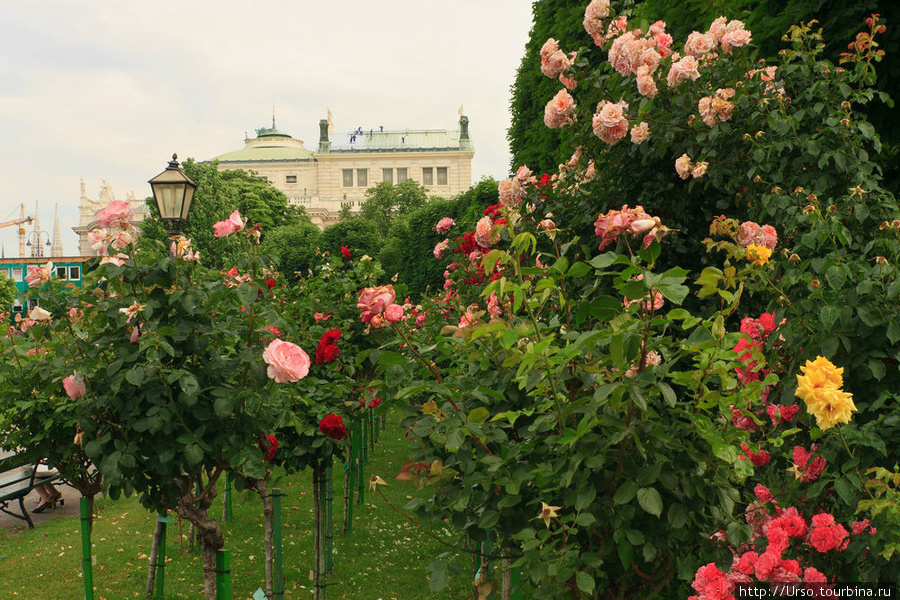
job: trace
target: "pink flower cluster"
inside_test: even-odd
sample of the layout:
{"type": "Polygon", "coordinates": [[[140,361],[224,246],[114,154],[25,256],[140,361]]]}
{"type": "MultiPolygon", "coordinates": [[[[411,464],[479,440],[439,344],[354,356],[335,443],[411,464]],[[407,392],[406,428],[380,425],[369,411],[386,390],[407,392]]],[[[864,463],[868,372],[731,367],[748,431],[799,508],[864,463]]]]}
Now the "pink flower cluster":
{"type": "Polygon", "coordinates": [[[440,219],[436,225],[435,230],[440,234],[444,234],[448,232],[455,224],[455,220],[449,217],[445,217],[440,219]]]}
{"type": "Polygon", "coordinates": [[[604,33],[603,20],[610,16],[610,4],[609,0],[591,0],[585,11],[583,25],[586,31],[593,39],[597,46],[601,46],[605,42],[604,33]]]}
{"type": "Polygon", "coordinates": [[[449,249],[449,239],[445,239],[442,241],[437,243],[433,250],[433,254],[436,259],[440,259],[443,257],[443,253],[449,249]]]}
{"type": "Polygon", "coordinates": [[[661,239],[669,230],[663,225],[658,217],[653,217],[646,213],[641,205],[631,208],[624,204],[620,210],[611,210],[604,214],[600,214],[594,224],[596,234],[602,238],[599,250],[602,250],[617,240],[620,235],[629,233],[635,236],[644,234],[643,247],[647,249],[654,239],[661,239]]]}
{"type": "Polygon", "coordinates": [[[700,76],[699,69],[700,64],[698,60],[693,56],[688,55],[676,61],[673,55],[673,61],[667,76],[667,86],[672,89],[688,79],[696,81],[700,76]]]}
{"type": "MultiPolygon", "coordinates": [[[[733,562],[727,573],[720,570],[712,563],[699,567],[691,586],[699,595],[690,596],[688,600],[734,599],[733,593],[739,584],[753,584],[762,582],[804,584],[807,590],[821,589],[816,584],[828,584],[828,578],[814,566],[804,566],[799,559],[788,558],[784,555],[792,548],[802,555],[811,548],[820,553],[845,550],[849,543],[849,534],[844,526],[837,523],[832,514],[822,513],[814,515],[808,523],[795,507],[784,508],[778,507],[769,490],[760,484],[754,489],[757,500],[748,506],[746,516],[747,522],[752,526],[755,540],[733,551],[733,562]],[[769,503],[775,504],[775,515],[769,514],[764,507],[769,503]],[[765,545],[760,553],[759,545],[765,545]]],[[[869,521],[854,522],[850,528],[854,536],[868,531],[874,533],[869,521]]]]}
{"type": "Polygon", "coordinates": [[[247,222],[246,218],[242,219],[237,209],[226,220],[220,221],[214,224],[214,236],[217,238],[227,237],[244,229],[247,222]]]}
{"type": "Polygon", "coordinates": [[[540,50],[541,70],[544,75],[553,79],[557,79],[564,84],[566,88],[570,90],[575,88],[576,84],[575,79],[564,76],[564,72],[574,64],[574,60],[576,56],[576,52],[571,52],[567,55],[559,48],[557,39],[549,38],[544,44],[540,50]]]}
{"type": "Polygon", "coordinates": [[[526,186],[530,184],[534,184],[536,180],[531,171],[527,166],[521,165],[513,177],[509,179],[501,180],[498,184],[498,191],[500,203],[504,206],[513,208],[518,207],[525,193],[526,186]]]}
{"type": "Polygon", "coordinates": [[[562,127],[573,122],[574,120],[573,114],[576,107],[573,97],[563,88],[545,105],[544,122],[547,127],[553,129],[562,127]]]}
{"type": "Polygon", "coordinates": [[[695,163],[688,154],[685,153],[675,161],[675,165],[676,171],[682,179],[688,179],[689,177],[698,178],[706,174],[708,167],[708,163],[700,161],[695,163]]]}
{"type": "Polygon", "coordinates": [[[624,101],[614,103],[604,100],[598,104],[592,120],[592,128],[595,135],[603,141],[611,145],[615,144],[620,140],[625,137],[629,130],[629,125],[625,112],[628,108],[628,104],[624,101]]]}
{"type": "Polygon", "coordinates": [[[77,374],[70,375],[63,379],[63,386],[67,395],[68,395],[71,400],[76,400],[86,394],[86,386],[81,376],[77,374]]]}
{"type": "Polygon", "coordinates": [[[750,245],[764,246],[770,250],[774,250],[778,240],[777,232],[771,225],[763,225],[761,226],[754,222],[750,221],[746,221],[741,224],[741,233],[738,238],[738,242],[741,246],[746,247],[750,245]]]}
{"type": "Polygon", "coordinates": [[[711,127],[718,123],[725,122],[731,119],[733,114],[734,105],[730,100],[735,94],[734,88],[724,88],[716,90],[715,95],[701,98],[698,103],[699,112],[704,122],[707,126],[711,127]]]}
{"type": "Polygon", "coordinates": [[[387,326],[387,323],[396,323],[403,318],[404,306],[395,303],[395,292],[391,284],[383,286],[368,287],[362,290],[358,299],[357,307],[361,312],[361,318],[362,322],[377,328],[387,326]]]}
{"type": "Polygon", "coordinates": [[[494,230],[494,223],[489,215],[485,215],[476,224],[474,239],[479,246],[485,249],[489,248],[499,240],[499,233],[494,230]]]}
{"type": "MultiPolygon", "coordinates": [[[[129,202],[120,200],[116,200],[111,202],[97,214],[98,223],[99,227],[89,232],[88,236],[92,249],[103,257],[108,257],[110,245],[116,251],[124,249],[135,241],[137,234],[136,228],[130,224],[134,217],[134,212],[129,202]]],[[[119,260],[100,261],[102,265],[109,261],[115,264],[123,264],[128,255],[121,254],[115,257],[119,260]]]]}

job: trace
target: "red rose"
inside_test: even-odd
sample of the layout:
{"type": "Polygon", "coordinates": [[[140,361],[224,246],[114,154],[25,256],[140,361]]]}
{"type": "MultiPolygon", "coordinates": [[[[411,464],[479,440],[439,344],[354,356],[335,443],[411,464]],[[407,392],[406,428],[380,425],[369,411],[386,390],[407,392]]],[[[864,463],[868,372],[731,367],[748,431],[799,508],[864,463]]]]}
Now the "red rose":
{"type": "Polygon", "coordinates": [[[348,246],[344,245],[341,248],[341,253],[344,259],[349,259],[353,256],[348,246]]]}
{"type": "Polygon", "coordinates": [[[334,361],[340,353],[339,348],[335,345],[335,341],[340,337],[341,333],[339,329],[333,329],[324,333],[321,338],[316,351],[315,360],[317,365],[325,364],[334,361]]]}
{"type": "Polygon", "coordinates": [[[271,461],[274,459],[276,451],[279,445],[278,441],[274,435],[269,435],[268,438],[269,444],[270,444],[267,450],[265,450],[263,457],[264,461],[271,461]]]}
{"type": "Polygon", "coordinates": [[[270,278],[265,280],[268,288],[270,290],[276,286],[276,283],[274,278],[270,278]]]}
{"type": "Polygon", "coordinates": [[[347,429],[342,422],[342,417],[333,413],[329,413],[319,424],[319,429],[323,434],[336,440],[340,440],[345,438],[347,434],[347,429]]]}

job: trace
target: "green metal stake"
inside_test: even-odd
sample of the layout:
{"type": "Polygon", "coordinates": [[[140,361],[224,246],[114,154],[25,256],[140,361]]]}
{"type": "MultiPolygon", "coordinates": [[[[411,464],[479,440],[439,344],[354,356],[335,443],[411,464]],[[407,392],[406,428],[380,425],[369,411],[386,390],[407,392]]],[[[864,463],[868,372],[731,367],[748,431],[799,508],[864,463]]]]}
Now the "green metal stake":
{"type": "Polygon", "coordinates": [[[85,600],[93,600],[94,596],[92,573],[91,542],[91,523],[88,497],[80,497],[80,511],[82,542],[82,566],[85,596],[85,600]]]}
{"type": "Polygon", "coordinates": [[[349,478],[345,478],[347,488],[344,495],[345,501],[345,508],[347,515],[345,534],[352,534],[353,504],[353,492],[355,484],[355,469],[353,466],[353,457],[354,453],[351,435],[351,448],[348,457],[348,461],[344,468],[349,474],[349,478]]]}
{"type": "Polygon", "coordinates": [[[225,476],[225,487],[223,496],[224,502],[224,521],[229,522],[232,520],[233,513],[232,498],[232,476],[230,471],[226,471],[225,476]]]}
{"type": "Polygon", "coordinates": [[[368,428],[366,422],[366,418],[365,413],[361,418],[359,425],[361,433],[362,445],[361,443],[362,453],[362,463],[363,465],[367,464],[368,460],[368,428]]]}
{"type": "Polygon", "coordinates": [[[284,494],[277,488],[272,489],[273,525],[274,567],[274,600],[282,600],[284,596],[283,555],[282,528],[281,501],[280,499],[284,494]]]}
{"type": "Polygon", "coordinates": [[[333,551],[333,462],[329,457],[326,463],[325,475],[326,479],[325,495],[326,505],[325,515],[326,519],[325,530],[325,539],[326,543],[325,554],[325,569],[326,573],[330,573],[333,566],[332,555],[333,551]]]}
{"type": "Polygon", "coordinates": [[[365,446],[362,427],[362,423],[361,421],[356,424],[358,439],[360,441],[356,457],[357,478],[358,504],[364,504],[364,497],[365,487],[363,466],[365,461],[365,446]]]}
{"type": "Polygon", "coordinates": [[[374,441],[376,444],[379,440],[380,425],[379,427],[380,421],[379,416],[373,411],[373,419],[374,441]]]}
{"type": "Polygon", "coordinates": [[[164,592],[165,572],[166,537],[167,525],[173,523],[173,520],[163,514],[157,514],[157,519],[161,524],[159,544],[157,555],[157,564],[155,565],[156,573],[156,590],[155,595],[158,600],[164,600],[165,596],[164,592]]]}
{"type": "Polygon", "coordinates": [[[221,549],[216,552],[216,562],[215,566],[216,580],[216,600],[232,600],[230,562],[229,550],[221,549]]]}

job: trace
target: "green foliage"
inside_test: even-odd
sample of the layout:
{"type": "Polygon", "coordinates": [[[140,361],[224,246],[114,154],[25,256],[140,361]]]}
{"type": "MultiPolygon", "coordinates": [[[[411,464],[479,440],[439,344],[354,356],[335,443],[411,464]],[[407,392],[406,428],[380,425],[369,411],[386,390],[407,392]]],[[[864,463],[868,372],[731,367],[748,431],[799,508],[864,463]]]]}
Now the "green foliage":
{"type": "Polygon", "coordinates": [[[360,208],[360,217],[373,223],[381,236],[387,236],[390,230],[392,222],[397,215],[404,215],[425,205],[428,200],[426,190],[423,185],[412,179],[408,179],[396,185],[389,182],[380,182],[373,188],[368,189],[366,193],[367,198],[360,208]]]}
{"type": "Polygon", "coordinates": [[[305,275],[318,262],[317,253],[321,244],[322,236],[321,230],[313,223],[306,221],[298,224],[281,226],[268,233],[262,241],[262,252],[272,256],[279,271],[289,280],[294,280],[305,275]]]}
{"type": "Polygon", "coordinates": [[[359,217],[355,217],[350,219],[341,221],[326,228],[322,234],[321,242],[323,251],[335,256],[341,256],[341,248],[346,245],[356,258],[364,255],[377,256],[378,251],[382,244],[382,239],[378,232],[376,225],[370,221],[359,217]]]}
{"type": "Polygon", "coordinates": [[[14,281],[13,281],[4,274],[0,274],[0,312],[7,312],[18,295],[18,290],[14,281]]]}
{"type": "MultiPolygon", "coordinates": [[[[213,224],[226,219],[236,209],[248,222],[248,227],[259,222],[264,231],[271,231],[280,226],[300,223],[305,218],[303,208],[289,206],[286,196],[263,179],[239,170],[219,172],[217,163],[199,163],[189,158],[182,165],[186,175],[198,185],[187,224],[183,228],[182,234],[192,240],[192,247],[200,253],[205,265],[219,269],[232,266],[242,253],[241,246],[234,237],[214,238],[213,224]]],[[[166,241],[166,232],[158,220],[158,211],[152,197],[147,199],[150,217],[141,223],[141,235],[147,239],[166,241]]]]}

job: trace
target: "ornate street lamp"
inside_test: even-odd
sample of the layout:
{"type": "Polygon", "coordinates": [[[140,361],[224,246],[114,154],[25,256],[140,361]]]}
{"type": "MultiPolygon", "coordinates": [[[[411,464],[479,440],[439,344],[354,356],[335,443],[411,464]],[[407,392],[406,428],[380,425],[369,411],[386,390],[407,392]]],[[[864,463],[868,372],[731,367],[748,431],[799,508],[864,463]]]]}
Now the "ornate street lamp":
{"type": "Polygon", "coordinates": [[[166,170],[149,180],[161,219],[166,225],[168,234],[171,236],[179,234],[181,226],[187,220],[197,185],[187,177],[181,169],[177,160],[177,155],[173,154],[166,170]]]}
{"type": "Polygon", "coordinates": [[[50,234],[43,230],[32,230],[29,234],[26,246],[30,248],[31,256],[33,258],[44,258],[44,250],[40,243],[43,236],[46,236],[46,241],[45,246],[51,247],[50,234]]]}

